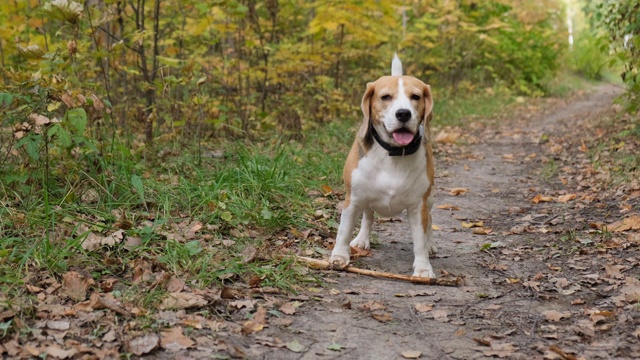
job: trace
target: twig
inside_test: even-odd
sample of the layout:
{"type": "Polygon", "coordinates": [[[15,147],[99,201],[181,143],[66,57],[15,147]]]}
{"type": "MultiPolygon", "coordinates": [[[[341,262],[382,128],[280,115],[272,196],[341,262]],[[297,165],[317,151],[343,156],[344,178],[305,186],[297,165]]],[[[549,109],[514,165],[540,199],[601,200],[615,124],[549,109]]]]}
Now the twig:
{"type": "Polygon", "coordinates": [[[377,271],[358,268],[351,266],[347,266],[343,268],[337,268],[330,263],[329,261],[300,256],[296,256],[296,259],[308,265],[310,268],[322,270],[342,270],[348,272],[371,276],[374,277],[398,280],[407,281],[414,283],[429,285],[450,286],[459,286],[462,282],[462,277],[458,277],[454,279],[430,278],[413,276],[377,271]]]}
{"type": "Polygon", "coordinates": [[[549,348],[549,349],[557,354],[564,360],[575,360],[577,359],[574,355],[566,353],[557,346],[555,345],[551,345],[549,348]]]}

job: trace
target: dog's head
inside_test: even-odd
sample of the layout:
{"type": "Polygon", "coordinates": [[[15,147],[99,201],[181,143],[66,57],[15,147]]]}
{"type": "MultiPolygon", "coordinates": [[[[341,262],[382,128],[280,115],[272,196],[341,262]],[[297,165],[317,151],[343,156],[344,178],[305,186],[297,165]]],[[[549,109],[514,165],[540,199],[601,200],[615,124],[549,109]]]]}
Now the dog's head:
{"type": "Polygon", "coordinates": [[[411,76],[402,76],[401,64],[398,72],[394,59],[394,67],[392,73],[397,76],[384,76],[372,83],[368,83],[361,103],[364,119],[360,134],[365,140],[370,141],[369,124],[374,127],[382,140],[392,145],[399,146],[404,146],[410,143],[418,133],[421,123],[428,127],[429,116],[433,107],[433,101],[429,85],[411,76]]]}

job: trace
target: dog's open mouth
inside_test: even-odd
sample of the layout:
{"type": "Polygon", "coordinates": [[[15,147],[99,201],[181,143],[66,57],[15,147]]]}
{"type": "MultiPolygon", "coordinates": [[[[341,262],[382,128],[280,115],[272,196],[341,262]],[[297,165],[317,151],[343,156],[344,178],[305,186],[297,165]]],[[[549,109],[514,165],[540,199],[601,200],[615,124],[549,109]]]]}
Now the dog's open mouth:
{"type": "Polygon", "coordinates": [[[408,130],[403,128],[404,129],[399,129],[393,132],[392,135],[395,141],[401,146],[405,146],[409,144],[414,138],[414,134],[408,130]]]}

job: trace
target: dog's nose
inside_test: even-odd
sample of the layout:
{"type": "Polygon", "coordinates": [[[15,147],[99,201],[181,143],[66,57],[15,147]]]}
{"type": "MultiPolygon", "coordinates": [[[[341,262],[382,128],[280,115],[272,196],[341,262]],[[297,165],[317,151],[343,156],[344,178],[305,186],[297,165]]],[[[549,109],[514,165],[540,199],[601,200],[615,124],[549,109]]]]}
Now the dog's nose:
{"type": "Polygon", "coordinates": [[[407,109],[401,109],[397,110],[395,115],[396,115],[397,120],[404,123],[410,120],[411,118],[411,111],[407,109]]]}

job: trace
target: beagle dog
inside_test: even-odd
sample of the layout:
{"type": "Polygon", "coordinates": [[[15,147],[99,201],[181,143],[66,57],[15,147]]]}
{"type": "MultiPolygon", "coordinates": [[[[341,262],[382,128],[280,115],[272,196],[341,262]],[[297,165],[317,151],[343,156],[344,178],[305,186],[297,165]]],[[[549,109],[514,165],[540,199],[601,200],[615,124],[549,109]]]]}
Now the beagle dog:
{"type": "Polygon", "coordinates": [[[435,277],[429,258],[429,253],[435,253],[436,249],[432,236],[432,220],[430,212],[433,204],[432,193],[434,181],[434,170],[432,148],[430,143],[429,124],[432,117],[433,101],[430,86],[411,76],[403,76],[401,60],[394,54],[391,76],[384,76],[367,85],[361,104],[364,118],[344,165],[343,179],[347,189],[335,246],[329,259],[333,267],[344,268],[350,263],[350,246],[366,249],[370,247],[369,236],[374,219],[374,212],[386,217],[394,216],[406,209],[413,241],[414,258],[412,275],[423,277],[435,277]],[[360,230],[354,240],[350,241],[356,220],[361,214],[362,220],[360,230]]]}

